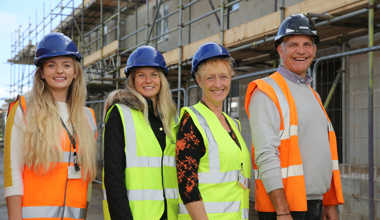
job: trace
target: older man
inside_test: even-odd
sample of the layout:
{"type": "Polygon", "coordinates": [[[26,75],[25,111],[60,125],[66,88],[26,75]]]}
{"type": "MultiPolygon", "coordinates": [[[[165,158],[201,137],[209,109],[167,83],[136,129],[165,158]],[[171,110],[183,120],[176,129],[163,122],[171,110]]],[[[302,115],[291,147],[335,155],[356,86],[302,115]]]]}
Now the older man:
{"type": "Polygon", "coordinates": [[[297,14],[288,17],[282,22],[275,38],[275,45],[282,62],[276,72],[265,78],[256,80],[250,83],[247,90],[245,105],[250,123],[253,141],[252,149],[255,174],[255,201],[260,220],[267,219],[303,219],[307,220],[338,219],[337,205],[343,203],[343,199],[338,162],[336,139],[332,125],[318,95],[310,86],[311,78],[307,74],[307,70],[316,54],[319,38],[311,20],[302,14],[297,14]]]}

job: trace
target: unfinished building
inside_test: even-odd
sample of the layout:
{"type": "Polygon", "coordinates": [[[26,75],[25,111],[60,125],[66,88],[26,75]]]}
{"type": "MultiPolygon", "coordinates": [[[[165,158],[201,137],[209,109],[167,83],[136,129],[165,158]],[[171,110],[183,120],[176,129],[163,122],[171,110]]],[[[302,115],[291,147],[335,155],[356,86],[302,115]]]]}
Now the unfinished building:
{"type": "Polygon", "coordinates": [[[10,88],[10,98],[29,89],[34,69],[32,65],[36,42],[50,31],[60,31],[74,39],[84,57],[83,62],[88,79],[88,102],[97,112],[99,129],[102,129],[103,101],[110,90],[122,87],[125,80],[124,67],[129,54],[137,47],[144,44],[151,44],[163,53],[169,68],[168,78],[178,107],[193,104],[200,98],[199,90],[190,76],[191,57],[201,44],[211,41],[222,44],[229,50],[235,61],[235,72],[229,97],[225,104],[225,111],[242,122],[243,134],[248,146],[251,142],[248,121],[243,107],[245,92],[248,83],[254,79],[264,76],[274,71],[278,64],[278,56],[274,50],[273,39],[280,22],[288,15],[296,13],[307,13],[315,22],[321,41],[318,47],[317,57],[310,71],[313,78],[313,86],[319,92],[333,123],[338,139],[339,158],[345,199],[345,203],[341,210],[341,219],[380,219],[380,202],[380,67],[379,38],[380,5],[376,1],[356,0],[273,0],[269,1],[257,0],[77,0],[59,0],[40,21],[18,30],[13,37],[12,52],[10,62],[12,66],[10,88]]]}

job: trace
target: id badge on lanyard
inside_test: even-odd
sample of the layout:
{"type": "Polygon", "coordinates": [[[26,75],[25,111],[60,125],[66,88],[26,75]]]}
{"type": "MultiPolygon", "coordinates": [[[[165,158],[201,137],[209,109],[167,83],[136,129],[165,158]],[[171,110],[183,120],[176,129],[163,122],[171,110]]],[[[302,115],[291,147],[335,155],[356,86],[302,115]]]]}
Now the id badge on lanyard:
{"type": "Polygon", "coordinates": [[[71,165],[69,166],[68,167],[68,179],[81,179],[81,171],[74,168],[76,167],[71,165]]]}
{"type": "MultiPolygon", "coordinates": [[[[70,154],[68,164],[69,164],[68,169],[68,179],[79,179],[81,178],[81,174],[80,167],[78,163],[78,158],[76,146],[76,142],[73,136],[67,128],[61,117],[61,122],[67,133],[69,137],[71,145],[70,146],[70,154]],[[74,165],[71,165],[71,157],[73,157],[73,159],[74,165]],[[73,154],[71,154],[71,146],[73,146],[73,154]]],[[[74,133],[75,135],[75,130],[74,133]]],[[[73,129],[74,131],[74,128],[73,129]]]]}
{"type": "Polygon", "coordinates": [[[239,171],[238,178],[238,182],[240,186],[244,189],[248,189],[249,183],[249,182],[248,178],[244,177],[243,172],[243,165],[242,163],[241,168],[239,171]]]}

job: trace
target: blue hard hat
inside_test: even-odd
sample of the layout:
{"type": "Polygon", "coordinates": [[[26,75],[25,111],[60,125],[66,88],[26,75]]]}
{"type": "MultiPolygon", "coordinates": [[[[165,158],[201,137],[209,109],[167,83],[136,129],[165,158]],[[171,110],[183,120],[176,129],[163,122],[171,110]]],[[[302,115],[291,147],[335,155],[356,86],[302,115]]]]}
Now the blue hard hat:
{"type": "Polygon", "coordinates": [[[80,61],[82,57],[78,50],[76,45],[75,44],[70,38],[65,35],[61,33],[55,32],[51,33],[50,33],[43,37],[43,39],[38,43],[35,56],[34,59],[34,63],[37,67],[38,66],[40,65],[42,60],[45,59],[60,56],[71,56],[77,60],[80,61]]]}
{"type": "Polygon", "coordinates": [[[216,43],[206,43],[202,45],[201,45],[194,55],[192,59],[192,66],[191,73],[194,79],[195,79],[195,74],[197,71],[200,64],[205,61],[212,58],[223,57],[230,57],[230,55],[228,51],[222,46],[216,43]]]}
{"type": "Polygon", "coordinates": [[[137,48],[132,52],[128,58],[125,70],[126,77],[128,78],[129,74],[130,74],[132,69],[134,68],[141,67],[151,67],[160,68],[167,77],[168,71],[168,69],[167,69],[165,60],[162,54],[157,50],[154,47],[145,45],[137,48]]]}
{"type": "Polygon", "coordinates": [[[277,33],[274,40],[275,42],[275,47],[277,47],[282,42],[285,37],[295,35],[306,35],[311,37],[314,39],[314,43],[318,44],[319,42],[319,37],[315,28],[314,24],[311,19],[303,14],[293,14],[295,15],[291,15],[284,19],[280,25],[277,33]]]}

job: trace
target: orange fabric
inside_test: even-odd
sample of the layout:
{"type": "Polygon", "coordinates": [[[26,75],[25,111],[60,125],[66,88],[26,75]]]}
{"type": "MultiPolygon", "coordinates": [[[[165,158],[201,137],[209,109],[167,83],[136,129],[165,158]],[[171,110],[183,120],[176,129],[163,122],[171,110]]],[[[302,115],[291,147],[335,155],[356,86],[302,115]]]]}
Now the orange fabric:
{"type": "MultiPolygon", "coordinates": [[[[87,196],[88,180],[80,179],[68,179],[68,162],[58,162],[56,163],[52,163],[50,169],[45,173],[34,172],[33,167],[24,166],[23,176],[24,192],[22,203],[23,207],[50,206],[63,206],[65,202],[67,207],[83,208],[87,208],[87,196]],[[65,187],[66,189],[66,197],[65,194],[65,187]],[[67,187],[65,186],[67,180],[67,187]]],[[[73,151],[68,134],[63,129],[61,140],[61,146],[63,151],[68,152],[73,151]]],[[[44,220],[50,219],[51,220],[57,220],[61,218],[32,218],[35,220],[39,219],[44,220]]],[[[22,101],[21,104],[24,110],[26,109],[25,101],[22,101]]],[[[66,220],[71,220],[71,218],[63,218],[66,220]]],[[[74,165],[72,161],[70,165],[74,165]]],[[[82,176],[83,178],[83,171],[82,176]]]]}
{"type": "MultiPolygon", "coordinates": [[[[283,179],[284,191],[291,211],[307,211],[306,189],[303,175],[291,176],[283,179]]],[[[286,139],[282,139],[279,148],[281,168],[289,168],[289,166],[298,165],[302,165],[302,160],[300,150],[298,144],[298,135],[293,135],[286,139]]],[[[279,112],[281,119],[281,123],[280,130],[284,130],[284,124],[282,111],[276,93],[272,87],[261,78],[250,83],[248,86],[245,99],[245,106],[248,117],[249,117],[249,104],[253,93],[256,89],[260,89],[265,94],[273,101],[279,112]]],[[[287,100],[289,106],[290,118],[289,118],[291,126],[298,126],[297,112],[294,99],[293,98],[285,80],[280,73],[276,72],[270,76],[277,84],[287,100]]],[[[255,183],[255,209],[262,212],[275,212],[274,208],[261,180],[256,178],[255,183]]],[[[340,179],[339,169],[338,171],[333,171],[332,183],[329,191],[324,196],[323,203],[326,205],[335,205],[343,203],[343,197],[340,179]]],[[[333,160],[337,160],[337,151],[335,133],[331,130],[329,133],[330,148],[333,160]]],[[[252,143],[252,160],[254,169],[258,169],[255,163],[254,151],[254,147],[252,143]]],[[[313,91],[320,103],[321,104],[317,94],[313,91]]],[[[327,116],[326,112],[322,105],[321,106],[327,116]]]]}
{"type": "MultiPolygon", "coordinates": [[[[63,206],[64,202],[65,202],[67,206],[79,208],[86,208],[87,198],[87,193],[88,181],[81,179],[71,179],[67,181],[66,201],[64,201],[65,195],[65,185],[67,180],[68,168],[68,162],[59,162],[52,165],[48,172],[43,174],[37,173],[31,168],[25,166],[23,174],[24,187],[23,206],[63,206]]],[[[63,151],[70,152],[70,141],[66,133],[65,134],[62,141],[63,151]]]]}
{"type": "Polygon", "coordinates": [[[17,108],[19,104],[18,100],[15,101],[9,104],[6,123],[4,141],[4,187],[9,187],[13,185],[12,172],[13,166],[12,168],[11,161],[11,147],[12,131],[17,108]]]}
{"type": "Polygon", "coordinates": [[[25,113],[26,109],[26,104],[24,96],[22,96],[18,95],[15,101],[11,102],[8,107],[7,116],[7,118],[9,114],[13,108],[16,103],[19,104],[20,102],[21,106],[23,113],[25,113]]]}
{"type": "Polygon", "coordinates": [[[283,118],[282,113],[279,102],[275,93],[275,92],[271,86],[261,79],[259,79],[254,81],[249,84],[247,89],[245,103],[245,108],[248,116],[249,118],[249,105],[251,97],[256,88],[260,89],[262,91],[274,101],[274,103],[279,110],[281,119],[281,122],[280,129],[283,129],[283,118]]]}
{"type": "Polygon", "coordinates": [[[7,113],[7,117],[8,117],[10,113],[17,101],[17,99],[15,102],[11,102],[9,105],[7,113]]]}
{"type": "MultiPolygon", "coordinates": [[[[94,122],[96,122],[96,118],[94,110],[92,108],[88,108],[92,114],[94,122]]],[[[96,139],[98,137],[98,133],[96,129],[95,136],[96,139]]]]}
{"type": "MultiPolygon", "coordinates": [[[[330,190],[324,195],[323,202],[324,205],[330,205],[343,204],[344,202],[341,180],[340,175],[340,171],[338,170],[334,170],[333,173],[333,177],[331,185],[335,187],[330,187],[330,190]]],[[[335,132],[332,129],[329,133],[330,151],[332,155],[332,160],[338,160],[338,154],[337,149],[336,136],[335,132]]],[[[325,114],[325,115],[330,123],[331,123],[331,121],[317,93],[311,88],[310,88],[313,92],[319,103],[325,114]]]]}
{"type": "Polygon", "coordinates": [[[25,98],[22,96],[17,96],[16,100],[10,103],[8,108],[6,125],[5,129],[4,144],[4,187],[9,187],[13,185],[12,175],[11,154],[11,147],[12,131],[14,123],[14,121],[17,109],[19,105],[24,113],[25,113],[25,98]]]}

